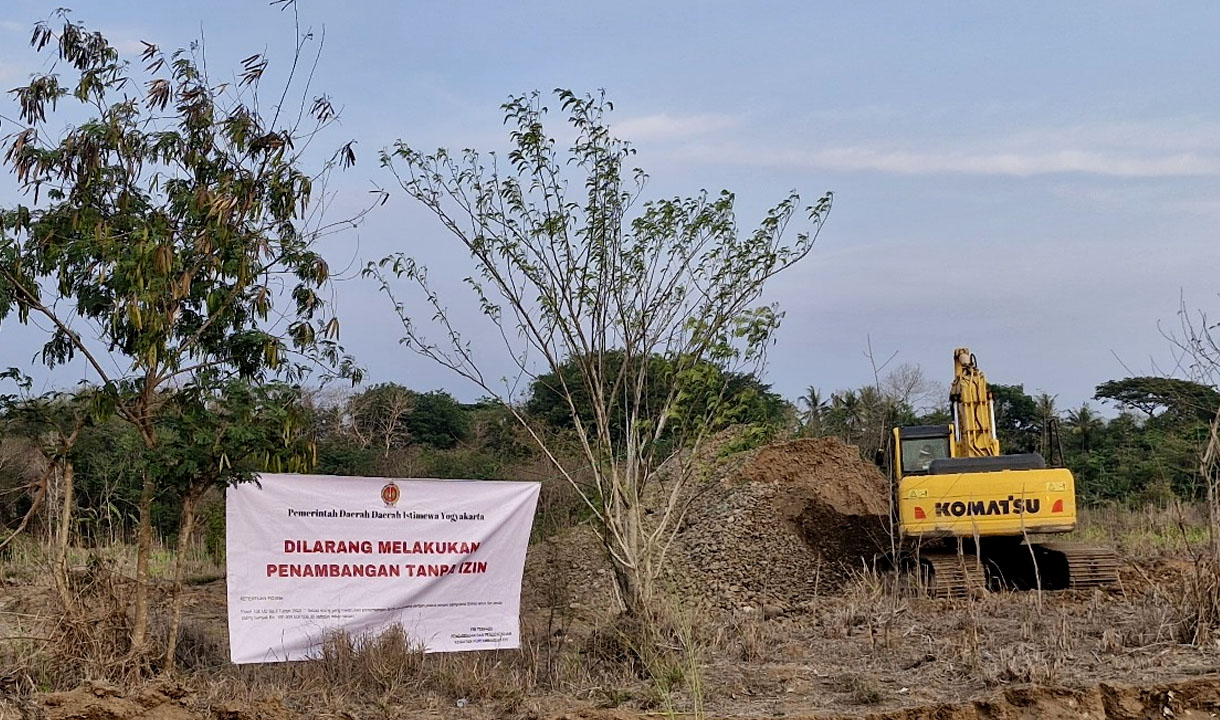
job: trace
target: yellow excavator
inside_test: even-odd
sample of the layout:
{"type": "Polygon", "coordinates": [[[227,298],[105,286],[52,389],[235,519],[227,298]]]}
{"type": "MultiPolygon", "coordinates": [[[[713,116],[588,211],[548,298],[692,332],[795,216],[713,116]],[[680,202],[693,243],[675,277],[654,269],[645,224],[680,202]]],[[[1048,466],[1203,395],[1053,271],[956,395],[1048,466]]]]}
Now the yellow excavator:
{"type": "Polygon", "coordinates": [[[954,380],[950,392],[952,424],[894,428],[887,459],[894,484],[896,520],[904,548],[910,549],[924,587],[936,597],[963,597],[998,589],[1063,589],[1104,585],[1117,581],[1117,559],[1113,550],[1075,543],[1042,541],[1040,536],[1071,532],[1077,523],[1075,487],[1070,470],[1049,467],[1037,453],[1002,455],[997,435],[994,398],[972,352],[964,347],[954,351],[954,380]]]}

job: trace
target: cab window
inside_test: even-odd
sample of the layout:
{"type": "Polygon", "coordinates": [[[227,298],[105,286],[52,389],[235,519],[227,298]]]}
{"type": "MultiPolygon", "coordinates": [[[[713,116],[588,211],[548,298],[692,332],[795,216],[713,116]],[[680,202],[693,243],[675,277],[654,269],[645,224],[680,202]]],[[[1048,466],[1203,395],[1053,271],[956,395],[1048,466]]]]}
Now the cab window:
{"type": "Polygon", "coordinates": [[[949,437],[902,440],[901,446],[903,474],[916,474],[927,473],[932,460],[949,457],[949,437]]]}

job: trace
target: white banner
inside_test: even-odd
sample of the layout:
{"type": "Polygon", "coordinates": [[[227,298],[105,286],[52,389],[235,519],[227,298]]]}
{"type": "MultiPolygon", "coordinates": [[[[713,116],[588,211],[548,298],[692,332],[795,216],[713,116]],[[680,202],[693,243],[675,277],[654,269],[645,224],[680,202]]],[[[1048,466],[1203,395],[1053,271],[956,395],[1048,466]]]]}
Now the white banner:
{"type": "Polygon", "coordinates": [[[540,486],[531,482],[362,478],[313,475],[262,474],[259,483],[228,488],[226,505],[228,606],[231,658],[234,663],[281,662],[316,657],[327,632],[340,629],[356,636],[381,632],[396,623],[427,652],[518,648],[520,592],[524,561],[540,486]]]}

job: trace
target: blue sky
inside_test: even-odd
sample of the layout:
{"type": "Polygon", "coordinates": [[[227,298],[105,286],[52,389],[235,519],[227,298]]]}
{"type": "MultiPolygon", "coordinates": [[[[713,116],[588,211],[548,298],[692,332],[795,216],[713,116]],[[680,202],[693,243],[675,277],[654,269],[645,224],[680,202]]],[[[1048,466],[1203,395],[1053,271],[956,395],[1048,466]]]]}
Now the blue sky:
{"type": "MultiPolygon", "coordinates": [[[[507,95],[538,89],[606,90],[617,106],[614,127],[636,145],[656,196],[727,188],[737,193],[743,229],[793,188],[811,201],[826,189],[836,192],[835,208],[817,246],[805,263],[776,280],[769,295],[787,311],[766,378],[791,399],[811,384],[827,391],[873,381],[864,349],[920,366],[934,380],[947,381],[953,347],[970,345],[992,380],[1058,394],[1062,406],[1078,406],[1104,380],[1173,367],[1173,355],[1161,329],[1175,327],[1178,306],[1217,310],[1220,202],[1220,43],[1220,5],[1209,3],[1001,3],[622,2],[414,3],[299,0],[302,23],[326,38],[316,85],[344,107],[342,134],[359,140],[361,162],[339,185],[338,209],[393,181],[374,162],[375,151],[401,137],[419,148],[499,147],[505,142],[499,107],[507,95]]],[[[74,16],[133,52],[142,38],[171,48],[204,34],[213,72],[263,50],[282,68],[293,34],[290,15],[253,0],[194,3],[91,1],[73,3],[74,16]]],[[[476,394],[443,371],[398,349],[395,317],[369,284],[353,278],[337,285],[345,343],[369,369],[370,379],[476,394]]],[[[442,286],[456,289],[468,268],[437,224],[398,193],[356,232],[326,241],[331,265],[340,268],[398,249],[426,259],[442,286]]],[[[29,26],[59,4],[8,0],[0,11],[0,83],[14,87],[42,62],[25,44],[29,26]]],[[[29,362],[29,335],[5,326],[0,366],[29,362]]],[[[13,202],[11,181],[2,180],[0,202],[13,202]]]]}

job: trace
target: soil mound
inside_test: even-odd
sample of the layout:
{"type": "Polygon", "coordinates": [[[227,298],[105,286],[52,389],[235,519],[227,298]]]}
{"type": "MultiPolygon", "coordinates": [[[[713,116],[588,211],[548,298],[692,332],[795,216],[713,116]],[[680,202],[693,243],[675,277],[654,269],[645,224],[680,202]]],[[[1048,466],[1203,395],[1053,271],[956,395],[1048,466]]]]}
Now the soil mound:
{"type": "Polygon", "coordinates": [[[888,482],[876,467],[860,458],[857,449],[833,438],[806,438],[769,445],[723,473],[715,484],[693,501],[677,541],[676,583],[681,590],[700,596],[710,605],[728,608],[750,607],[772,613],[795,609],[826,591],[837,589],[852,573],[870,563],[887,543],[888,517],[888,482]]]}

